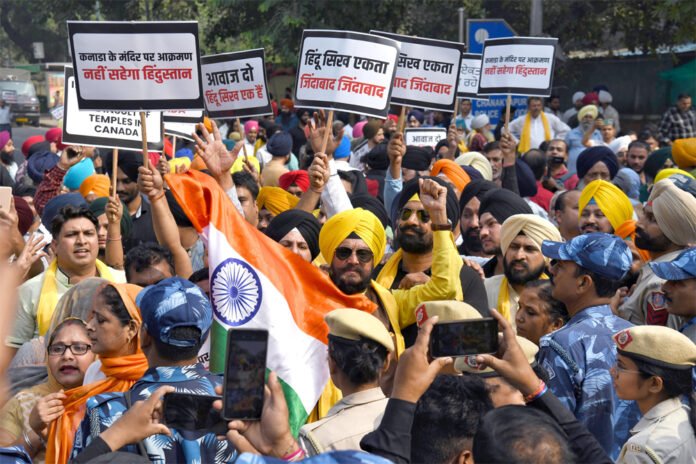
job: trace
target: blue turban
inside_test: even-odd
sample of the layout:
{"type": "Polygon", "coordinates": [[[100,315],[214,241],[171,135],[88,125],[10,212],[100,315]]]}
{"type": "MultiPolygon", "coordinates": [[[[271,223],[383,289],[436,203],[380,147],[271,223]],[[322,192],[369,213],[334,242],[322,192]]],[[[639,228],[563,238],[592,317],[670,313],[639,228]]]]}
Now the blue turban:
{"type": "Polygon", "coordinates": [[[56,166],[60,158],[55,154],[49,151],[39,153],[35,154],[28,159],[27,164],[27,173],[37,186],[41,181],[46,170],[49,170],[56,166]]]}
{"type": "Polygon", "coordinates": [[[603,162],[609,170],[610,174],[610,178],[614,179],[619,169],[619,164],[616,156],[611,149],[605,146],[594,146],[586,149],[579,154],[576,165],[577,167],[577,175],[580,180],[582,180],[590,169],[598,162],[603,162]]]}
{"type": "Polygon", "coordinates": [[[63,185],[70,190],[77,190],[85,179],[95,173],[95,170],[93,162],[90,158],[85,158],[71,167],[67,172],[63,179],[63,185]]]}
{"type": "Polygon", "coordinates": [[[280,131],[282,132],[277,132],[271,136],[267,143],[266,148],[269,153],[274,156],[285,156],[289,155],[292,151],[292,144],[293,142],[292,137],[289,133],[280,131]]]}
{"type": "Polygon", "coordinates": [[[334,152],[334,159],[339,159],[348,158],[350,155],[351,142],[348,136],[343,136],[341,142],[334,152]]]}
{"type": "Polygon", "coordinates": [[[49,201],[44,208],[41,219],[44,226],[50,230],[52,221],[62,208],[67,205],[71,205],[76,207],[87,206],[87,203],[84,198],[78,191],[74,193],[68,193],[56,196],[49,201]]]}

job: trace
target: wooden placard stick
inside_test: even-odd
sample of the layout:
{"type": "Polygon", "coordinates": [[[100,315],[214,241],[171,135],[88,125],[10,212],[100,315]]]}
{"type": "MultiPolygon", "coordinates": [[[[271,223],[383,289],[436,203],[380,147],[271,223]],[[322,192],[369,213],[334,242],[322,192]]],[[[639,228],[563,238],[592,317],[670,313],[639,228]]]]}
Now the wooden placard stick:
{"type": "Polygon", "coordinates": [[[510,117],[511,99],[511,94],[507,95],[506,103],[505,122],[504,126],[505,132],[509,134],[509,127],[508,129],[510,117]]]}
{"type": "Polygon", "coordinates": [[[247,154],[246,147],[245,134],[243,125],[241,123],[240,118],[236,118],[236,119],[239,129],[241,136],[241,140],[243,144],[242,147],[244,155],[245,160],[246,160],[248,155],[247,154]]]}
{"type": "MultiPolygon", "coordinates": [[[[453,117],[453,121],[455,121],[458,115],[459,103],[460,100],[458,96],[457,98],[456,96],[454,104],[453,117]]],[[[456,124],[456,122],[455,122],[455,126],[456,124]]]]}
{"type": "Polygon", "coordinates": [[[172,159],[176,158],[175,157],[177,140],[177,136],[173,135],[175,136],[172,136],[172,159]]]}
{"type": "Polygon", "coordinates": [[[406,106],[402,105],[400,114],[398,122],[397,132],[402,133],[404,132],[406,124],[406,106]]]}
{"type": "Polygon", "coordinates": [[[334,110],[329,110],[328,114],[325,127],[325,131],[322,142],[320,153],[326,153],[326,149],[328,144],[329,136],[333,134],[333,128],[334,110]]]}
{"type": "Polygon", "coordinates": [[[112,152],[112,174],[111,178],[112,194],[112,198],[116,199],[117,195],[117,181],[118,159],[119,150],[113,147],[112,152]]]}
{"type": "Polygon", "coordinates": [[[148,169],[150,168],[149,163],[148,147],[147,138],[146,118],[146,114],[144,111],[140,111],[140,117],[142,133],[142,142],[143,162],[143,166],[148,169]]]}

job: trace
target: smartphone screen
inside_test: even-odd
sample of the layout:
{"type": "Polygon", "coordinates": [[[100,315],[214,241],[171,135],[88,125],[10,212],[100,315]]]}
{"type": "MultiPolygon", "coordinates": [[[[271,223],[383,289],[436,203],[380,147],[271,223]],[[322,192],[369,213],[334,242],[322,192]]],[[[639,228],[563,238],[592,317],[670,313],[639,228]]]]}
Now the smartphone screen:
{"type": "Polygon", "coordinates": [[[453,357],[489,353],[494,353],[498,351],[498,325],[496,320],[492,318],[477,319],[451,322],[438,323],[434,326],[431,334],[430,347],[430,353],[432,357],[453,357]]]}
{"type": "Polygon", "coordinates": [[[253,329],[229,329],[228,334],[227,357],[224,385],[224,408],[223,417],[228,420],[237,419],[260,419],[263,405],[268,337],[268,331],[253,329]]]}
{"type": "Polygon", "coordinates": [[[183,430],[207,432],[211,432],[217,435],[225,435],[227,431],[227,421],[224,420],[218,410],[214,409],[212,405],[214,401],[222,399],[221,397],[180,393],[168,393],[163,398],[163,422],[169,427],[179,430],[183,430]]]}

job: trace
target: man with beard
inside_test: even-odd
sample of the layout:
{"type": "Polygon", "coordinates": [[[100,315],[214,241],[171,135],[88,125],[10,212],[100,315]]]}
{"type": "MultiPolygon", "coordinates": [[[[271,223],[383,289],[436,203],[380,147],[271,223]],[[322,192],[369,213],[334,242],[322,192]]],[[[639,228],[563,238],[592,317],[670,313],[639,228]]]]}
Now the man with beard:
{"type": "MultiPolygon", "coordinates": [[[[488,306],[483,283],[475,270],[467,266],[461,265],[462,261],[449,233],[450,228],[441,229],[437,228],[437,220],[425,206],[418,195],[419,183],[425,180],[413,179],[405,184],[403,190],[395,200],[392,223],[396,232],[395,243],[399,248],[380,269],[375,270],[376,282],[382,286],[391,290],[406,289],[434,280],[437,294],[431,294],[430,300],[442,300],[445,293],[452,293],[452,284],[456,293],[456,298],[449,298],[465,302],[473,306],[484,315],[488,315],[488,306]],[[451,264],[455,269],[447,269],[451,264]]],[[[445,224],[457,224],[459,220],[459,212],[455,194],[452,188],[439,178],[429,177],[427,179],[446,189],[446,217],[445,224]]],[[[406,346],[410,346],[415,340],[417,329],[415,325],[408,327],[402,325],[402,331],[406,340],[406,346]]]]}
{"type": "MultiPolygon", "coordinates": [[[[696,198],[679,188],[668,178],[655,184],[648,202],[644,208],[644,213],[636,227],[636,246],[648,251],[653,263],[661,263],[673,261],[681,251],[696,242],[696,198]]],[[[662,287],[664,280],[655,275],[651,266],[645,265],[641,270],[636,284],[630,295],[619,307],[619,315],[636,324],[648,324],[665,325],[678,330],[683,322],[676,316],[668,314],[666,300],[662,287]]]]}
{"type": "Polygon", "coordinates": [[[580,122],[579,126],[571,130],[567,135],[565,139],[568,147],[569,156],[567,165],[570,172],[574,174],[577,170],[576,164],[578,156],[587,148],[595,146],[603,145],[602,136],[600,129],[603,120],[598,119],[598,108],[593,105],[587,105],[580,109],[578,113],[578,118],[580,122]]]}
{"type": "Polygon", "coordinates": [[[483,196],[491,190],[499,188],[494,182],[483,180],[473,180],[463,190],[459,200],[460,214],[460,227],[462,238],[462,243],[459,248],[460,255],[471,257],[484,257],[484,262],[490,257],[483,252],[479,234],[479,213],[480,201],[483,196]]]}
{"type": "Polygon", "coordinates": [[[9,131],[2,131],[0,134],[0,162],[4,168],[8,171],[10,177],[14,180],[19,167],[15,161],[14,155],[15,147],[9,131]]]}
{"type": "Polygon", "coordinates": [[[501,225],[511,216],[518,214],[533,214],[530,206],[518,195],[507,189],[496,189],[490,191],[482,197],[479,209],[479,235],[483,252],[493,256],[487,263],[482,266],[486,278],[496,275],[503,274],[503,258],[500,243],[500,235],[501,225]]]}
{"type": "MultiPolygon", "coordinates": [[[[118,157],[118,167],[116,175],[116,187],[117,195],[127,207],[126,213],[131,215],[133,225],[130,238],[124,241],[124,248],[126,252],[132,248],[143,243],[157,243],[157,238],[154,231],[152,220],[151,206],[147,197],[139,192],[137,181],[138,177],[138,167],[143,164],[142,153],[128,150],[120,150],[118,157]]],[[[109,150],[104,163],[106,172],[111,178],[112,160],[112,154],[109,150]]]]}
{"type": "Polygon", "coordinates": [[[500,246],[503,258],[504,274],[486,278],[485,284],[489,307],[495,308],[514,326],[518,305],[519,295],[527,283],[542,278],[549,278],[545,273],[548,259],[544,257],[541,251],[541,245],[544,240],[561,241],[561,237],[558,230],[552,223],[533,214],[516,214],[505,220],[500,229],[500,246]]]}
{"type": "Polygon", "coordinates": [[[447,217],[447,188],[430,179],[419,180],[420,188],[419,199],[424,209],[414,214],[421,216],[425,213],[430,217],[433,234],[433,264],[432,277],[425,284],[390,290],[371,279],[375,266],[381,262],[386,246],[386,234],[378,218],[372,213],[361,208],[344,211],[333,216],[322,227],[319,237],[319,247],[324,258],[328,263],[329,277],[340,290],[349,295],[363,292],[379,306],[379,310],[374,313],[394,335],[398,355],[405,348],[401,329],[415,323],[414,309],[423,301],[450,299],[455,299],[461,291],[458,277],[463,263],[457,254],[450,251],[454,249],[447,217]]]}
{"type": "Polygon", "coordinates": [[[627,165],[633,170],[640,175],[641,184],[646,184],[646,176],[644,172],[644,168],[647,158],[651,151],[649,146],[647,143],[636,140],[629,144],[626,159],[627,165]]]}

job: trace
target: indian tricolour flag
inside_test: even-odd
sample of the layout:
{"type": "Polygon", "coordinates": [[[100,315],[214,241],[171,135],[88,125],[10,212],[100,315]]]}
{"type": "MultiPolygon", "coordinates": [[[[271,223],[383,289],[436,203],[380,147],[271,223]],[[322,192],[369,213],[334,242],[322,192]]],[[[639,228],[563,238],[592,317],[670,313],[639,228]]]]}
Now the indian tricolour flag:
{"type": "Polygon", "coordinates": [[[214,310],[214,320],[211,335],[211,372],[224,371],[227,328],[263,328],[269,331],[267,368],[276,372],[283,385],[290,413],[290,426],[295,432],[302,425],[321,394],[329,378],[327,358],[327,342],[328,328],[322,318],[331,310],[344,307],[350,307],[373,312],[376,306],[362,295],[347,296],[337,289],[319,269],[284,248],[260,232],[244,220],[225,193],[212,177],[197,171],[190,171],[185,174],[167,175],[167,183],[194,226],[207,242],[210,274],[210,294],[214,310]]]}

